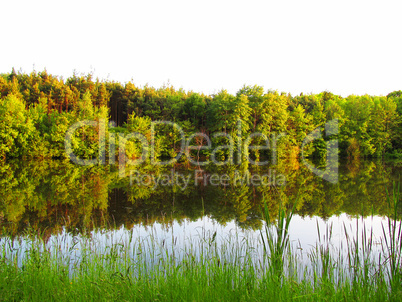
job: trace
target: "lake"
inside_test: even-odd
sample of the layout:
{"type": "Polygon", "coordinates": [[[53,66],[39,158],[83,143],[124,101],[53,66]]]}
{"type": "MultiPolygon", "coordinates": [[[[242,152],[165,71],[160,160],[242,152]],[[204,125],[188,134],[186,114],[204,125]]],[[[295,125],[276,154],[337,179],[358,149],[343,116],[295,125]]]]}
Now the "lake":
{"type": "MultiPolygon", "coordinates": [[[[1,244],[9,254],[19,253],[20,262],[31,241],[30,235],[35,234],[45,241],[49,249],[57,249],[80,259],[80,242],[84,241],[100,252],[105,251],[112,245],[124,241],[146,240],[151,237],[153,241],[176,247],[178,255],[196,242],[212,240],[218,244],[234,240],[249,240],[256,249],[257,253],[261,253],[260,231],[265,224],[261,211],[265,203],[274,222],[280,206],[290,210],[297,201],[289,230],[290,241],[295,250],[304,251],[311,249],[319,241],[323,239],[331,226],[331,244],[340,248],[346,237],[345,232],[352,237],[364,227],[372,232],[374,243],[380,244],[383,233],[382,227],[386,222],[385,217],[388,213],[387,190],[391,195],[394,184],[400,183],[401,163],[365,160],[339,163],[338,183],[331,183],[317,176],[302,164],[294,161],[284,161],[275,166],[252,169],[235,166],[226,166],[206,168],[188,167],[184,164],[166,167],[141,166],[127,168],[123,177],[116,166],[80,166],[64,161],[53,160],[33,161],[13,160],[0,165],[0,216],[1,244]],[[71,254],[72,245],[75,251],[71,254]]],[[[398,219],[402,212],[399,206],[398,219]]]]}

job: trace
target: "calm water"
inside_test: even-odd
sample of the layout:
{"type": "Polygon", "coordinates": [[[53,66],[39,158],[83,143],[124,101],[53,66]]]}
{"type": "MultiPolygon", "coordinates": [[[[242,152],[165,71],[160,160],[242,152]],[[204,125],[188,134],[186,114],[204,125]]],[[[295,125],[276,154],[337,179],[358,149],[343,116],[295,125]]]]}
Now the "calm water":
{"type": "Polygon", "coordinates": [[[91,242],[100,251],[113,243],[152,237],[180,248],[206,238],[211,238],[216,232],[216,241],[220,242],[246,237],[258,247],[261,228],[264,224],[260,210],[264,199],[273,217],[277,215],[279,203],[290,209],[297,199],[297,208],[290,227],[290,239],[293,246],[299,250],[306,250],[315,245],[318,239],[317,224],[321,231],[321,241],[326,229],[332,226],[332,243],[338,247],[344,240],[345,227],[351,235],[356,233],[356,221],[373,231],[374,242],[380,243],[382,232],[382,224],[388,209],[386,190],[392,190],[393,183],[400,183],[401,165],[392,162],[366,161],[339,164],[339,183],[333,184],[321,179],[297,162],[284,162],[278,165],[257,170],[250,170],[238,167],[225,167],[202,170],[180,166],[163,168],[143,167],[125,171],[125,177],[121,177],[116,167],[105,166],[82,167],[69,163],[55,160],[51,161],[11,161],[0,166],[0,245],[13,243],[13,253],[22,253],[30,244],[25,234],[32,232],[42,237],[51,248],[69,251],[73,245],[76,258],[80,255],[79,241],[91,242]]]}

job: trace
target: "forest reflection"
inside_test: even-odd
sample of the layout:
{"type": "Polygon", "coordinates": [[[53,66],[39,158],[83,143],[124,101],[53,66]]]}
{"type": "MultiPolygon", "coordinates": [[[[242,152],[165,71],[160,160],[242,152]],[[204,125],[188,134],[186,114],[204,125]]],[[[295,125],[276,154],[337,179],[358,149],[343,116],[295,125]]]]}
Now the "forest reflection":
{"type": "Polygon", "coordinates": [[[138,224],[149,226],[155,223],[169,224],[186,220],[194,221],[206,215],[222,225],[234,220],[240,228],[257,230],[263,224],[260,211],[262,200],[266,201],[272,216],[276,215],[280,201],[284,206],[292,207],[294,200],[299,199],[295,213],[303,217],[319,216],[324,219],[343,213],[353,216],[386,215],[388,208],[386,188],[392,192],[393,183],[400,182],[400,166],[391,162],[372,161],[341,162],[339,169],[339,183],[332,184],[316,176],[305,167],[297,162],[282,162],[276,166],[266,167],[251,170],[234,166],[215,167],[210,169],[205,168],[204,174],[228,175],[233,178],[236,174],[263,175],[274,174],[284,176],[286,182],[282,185],[267,185],[253,186],[244,182],[214,185],[200,181],[195,185],[199,173],[198,168],[187,168],[182,165],[155,168],[150,166],[136,167],[131,173],[154,176],[178,174],[188,176],[189,184],[183,189],[182,185],[173,182],[166,185],[134,181],[131,177],[120,178],[117,168],[112,166],[97,166],[85,167],[59,160],[27,161],[18,160],[4,163],[0,166],[0,235],[15,237],[24,234],[28,228],[46,239],[65,230],[73,234],[88,234],[95,229],[115,229],[123,226],[129,229],[138,224]]]}

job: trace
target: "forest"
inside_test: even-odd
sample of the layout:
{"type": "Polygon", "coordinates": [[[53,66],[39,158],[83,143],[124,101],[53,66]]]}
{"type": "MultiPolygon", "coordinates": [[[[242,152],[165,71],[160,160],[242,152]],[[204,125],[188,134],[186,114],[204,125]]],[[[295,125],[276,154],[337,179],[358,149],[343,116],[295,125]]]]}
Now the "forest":
{"type": "MultiPolygon", "coordinates": [[[[149,137],[151,121],[170,121],[180,125],[188,138],[195,133],[201,133],[207,136],[217,132],[232,134],[237,132],[237,122],[241,121],[242,136],[258,131],[267,137],[281,133],[287,133],[280,141],[278,156],[296,158],[300,155],[301,144],[308,134],[318,127],[322,129],[328,120],[338,119],[339,132],[335,137],[339,142],[339,155],[346,158],[402,157],[402,91],[390,92],[387,96],[353,95],[342,97],[327,91],[317,94],[302,94],[295,96],[282,92],[267,90],[260,86],[242,86],[234,96],[224,90],[212,95],[178,89],[170,85],[157,88],[147,86],[137,87],[133,82],[121,83],[115,81],[94,79],[92,74],[75,74],[67,79],[46,73],[47,71],[26,73],[13,71],[0,74],[0,158],[4,160],[11,158],[66,158],[64,142],[67,129],[76,121],[104,119],[111,122],[106,133],[121,132],[126,133],[137,132],[149,137]]],[[[99,148],[97,128],[84,127],[76,131],[72,143],[75,153],[83,158],[92,158],[97,156],[99,148]]],[[[157,157],[162,158],[174,157],[180,138],[174,129],[161,126],[156,135],[157,157]]],[[[309,145],[306,155],[316,158],[324,158],[326,153],[326,139],[335,139],[323,136],[309,145]]],[[[125,151],[128,158],[138,158],[141,152],[138,142],[130,141],[125,151]]],[[[254,149],[251,155],[256,162],[271,155],[254,149]]],[[[211,144],[218,146],[227,143],[227,137],[221,136],[213,139],[211,144]]],[[[201,146],[205,144],[201,135],[194,138],[194,144],[201,146]]],[[[207,150],[198,150],[198,156],[210,156],[207,150]]],[[[261,145],[261,137],[255,137],[253,144],[261,145]]],[[[222,150],[222,158],[228,155],[222,150]]]]}

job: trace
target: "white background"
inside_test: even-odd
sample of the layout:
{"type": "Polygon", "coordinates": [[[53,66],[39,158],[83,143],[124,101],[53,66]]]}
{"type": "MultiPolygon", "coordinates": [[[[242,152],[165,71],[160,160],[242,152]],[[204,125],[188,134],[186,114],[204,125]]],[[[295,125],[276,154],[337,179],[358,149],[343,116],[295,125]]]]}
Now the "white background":
{"type": "Polygon", "coordinates": [[[1,1],[0,8],[1,41],[0,48],[0,73],[10,72],[12,68],[28,73],[46,68],[49,73],[67,78],[72,75],[74,70],[80,74],[93,72],[96,78],[118,81],[124,83],[131,80],[138,86],[149,85],[156,87],[169,83],[176,87],[208,94],[215,93],[224,88],[233,94],[244,85],[260,85],[264,88],[293,93],[318,93],[325,90],[341,95],[358,94],[385,95],[392,91],[402,89],[401,28],[401,1],[312,0],[250,1],[189,0],[113,1],[44,1],[15,1],[1,1]]]}

